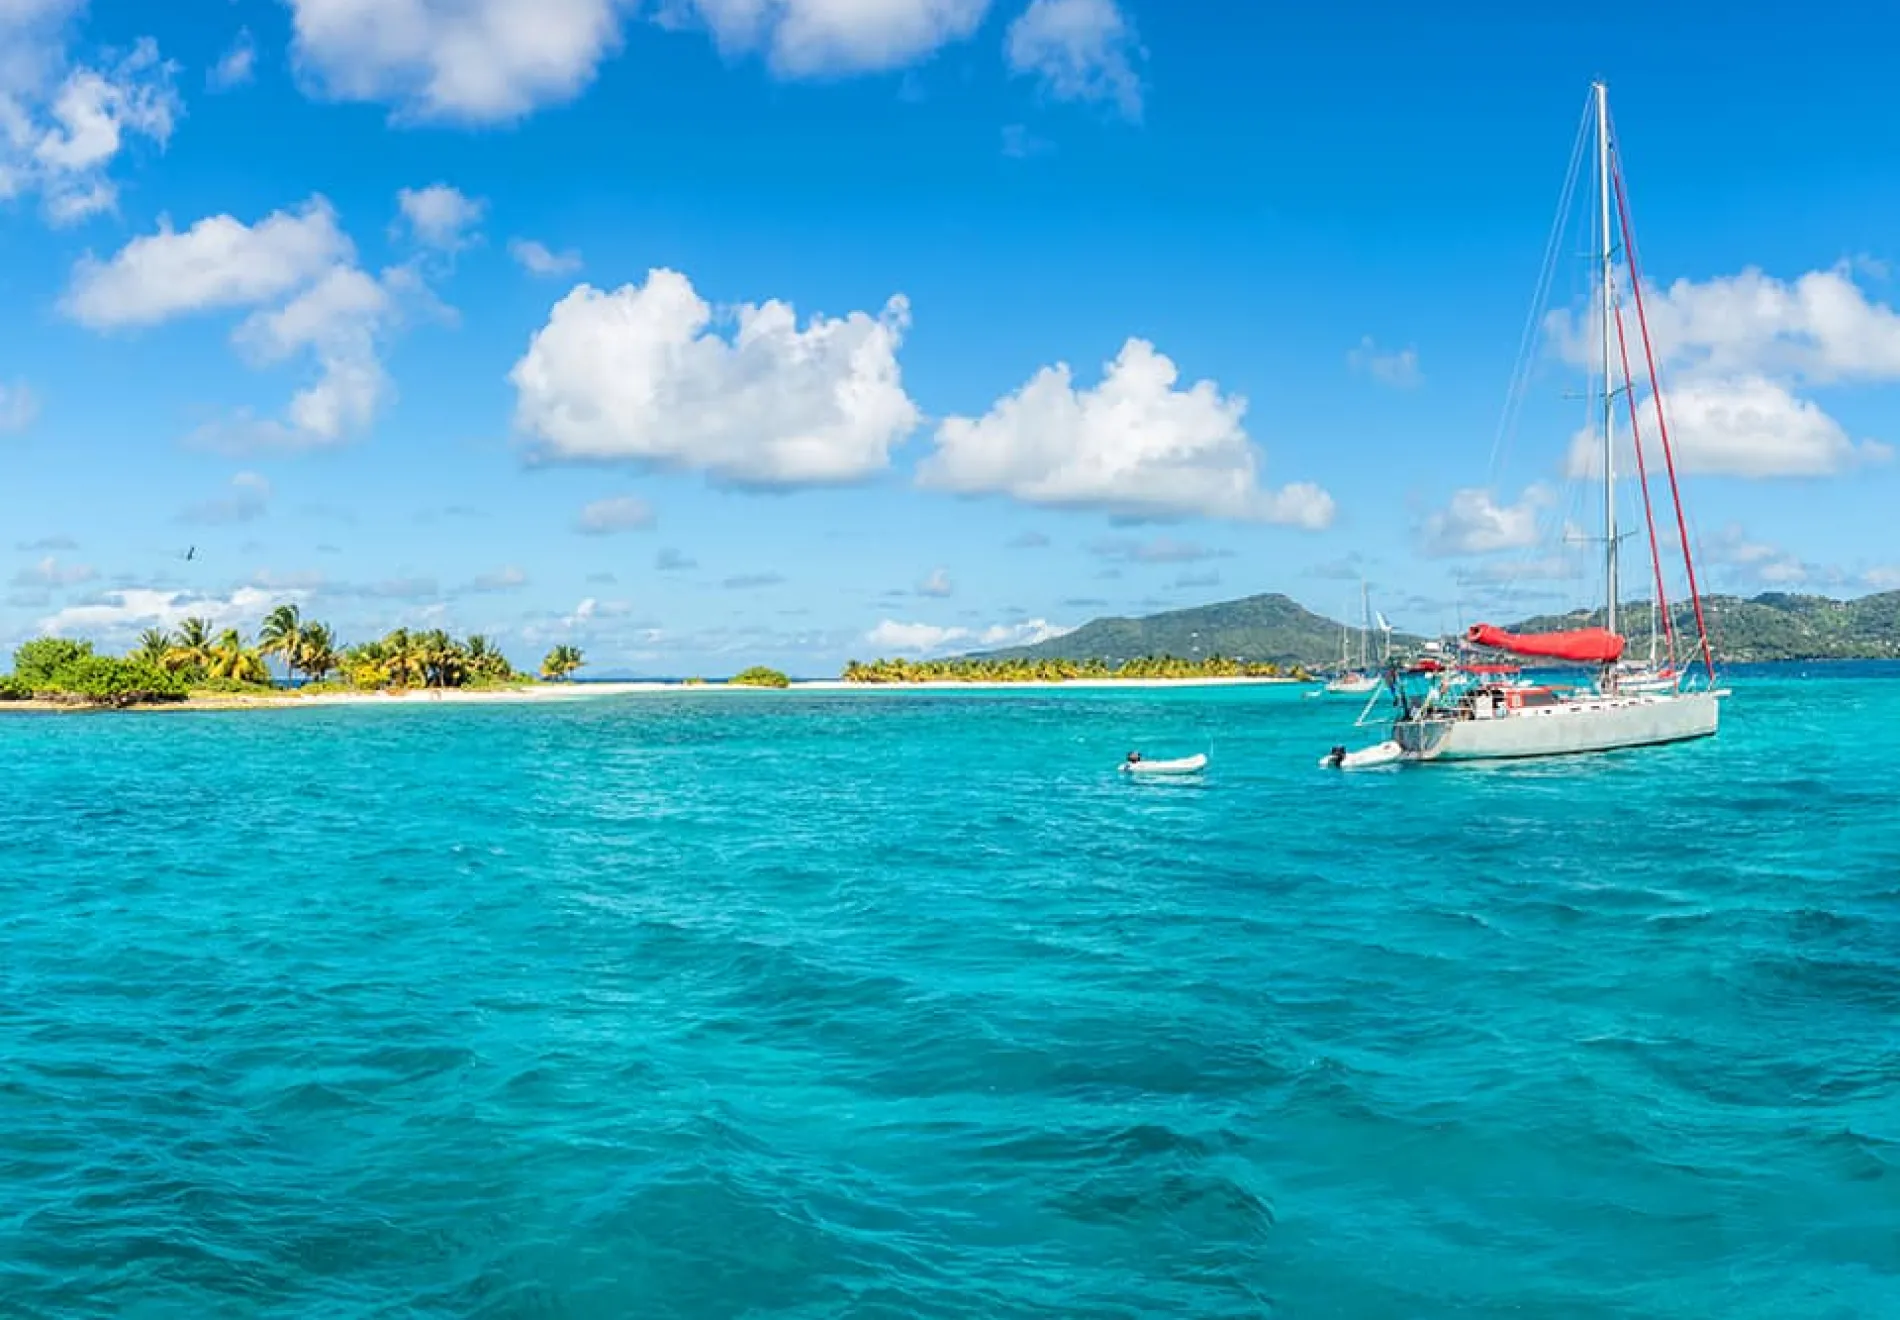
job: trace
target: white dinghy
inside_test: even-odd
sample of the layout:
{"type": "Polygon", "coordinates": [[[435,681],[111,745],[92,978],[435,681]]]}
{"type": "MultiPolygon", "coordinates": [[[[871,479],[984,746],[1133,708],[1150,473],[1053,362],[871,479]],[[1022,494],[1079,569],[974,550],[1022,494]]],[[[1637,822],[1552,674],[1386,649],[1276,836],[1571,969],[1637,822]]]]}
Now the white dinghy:
{"type": "Polygon", "coordinates": [[[1177,776],[1198,773],[1206,767],[1209,759],[1204,753],[1187,757],[1168,760],[1125,760],[1120,767],[1121,773],[1144,776],[1177,776]]]}

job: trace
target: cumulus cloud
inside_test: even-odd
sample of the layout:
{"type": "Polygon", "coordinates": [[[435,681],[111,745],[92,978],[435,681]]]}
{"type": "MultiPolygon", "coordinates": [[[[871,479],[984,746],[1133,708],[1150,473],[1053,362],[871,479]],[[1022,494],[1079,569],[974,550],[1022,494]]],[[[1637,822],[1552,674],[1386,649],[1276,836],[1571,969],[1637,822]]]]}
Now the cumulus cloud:
{"type": "Polygon", "coordinates": [[[579,270],[584,262],[577,251],[569,250],[557,253],[539,241],[517,238],[509,242],[509,253],[522,268],[531,274],[542,277],[555,277],[571,274],[579,270]]]}
{"type": "Polygon", "coordinates": [[[591,502],[582,509],[576,520],[576,529],[585,535],[604,535],[633,530],[643,530],[653,527],[657,519],[651,507],[643,501],[632,497],[617,497],[591,502]]]}
{"type": "MultiPolygon", "coordinates": [[[[1855,279],[1855,266],[1845,263],[1784,281],[1752,267],[1732,276],[1645,288],[1645,307],[1665,380],[1665,408],[1679,465],[1692,472],[1758,478],[1821,476],[1892,457],[1889,446],[1872,440],[1856,441],[1816,403],[1796,391],[1839,384],[1900,381],[1900,313],[1869,298],[1855,279]]],[[[1559,356],[1579,365],[1595,362],[1593,316],[1558,310],[1545,325],[1559,356]]],[[[1572,473],[1600,472],[1600,463],[1581,437],[1571,448],[1572,473]]],[[[1653,405],[1645,398],[1640,405],[1646,450],[1657,446],[1653,405]]],[[[1633,465],[1633,451],[1618,466],[1633,465]]]]}
{"type": "Polygon", "coordinates": [[[1398,389],[1408,389],[1423,383],[1423,376],[1419,368],[1417,351],[1413,346],[1394,351],[1381,349],[1371,336],[1366,336],[1347,355],[1349,365],[1353,370],[1369,376],[1380,383],[1398,389]]]}
{"type": "Polygon", "coordinates": [[[1009,26],[1004,53],[1013,73],[1037,76],[1048,95],[1059,100],[1113,103],[1130,121],[1141,118],[1143,89],[1135,65],[1143,56],[1132,24],[1116,0],[1036,0],[1009,26]]]}
{"type": "Polygon", "coordinates": [[[402,119],[489,123],[515,119],[539,106],[567,101],[589,84],[602,60],[619,46],[622,16],[634,7],[630,0],[289,0],[294,28],[293,57],[308,89],[335,100],[393,103],[402,119]]]}
{"type": "Polygon", "coordinates": [[[471,245],[477,239],[473,232],[486,210],[486,202],[469,198],[455,187],[439,182],[418,189],[402,188],[398,194],[399,213],[409,235],[417,243],[444,253],[453,254],[471,245]]]}
{"type": "Polygon", "coordinates": [[[919,471],[922,485],[962,493],[1000,492],[1031,504],[1099,509],[1128,516],[1196,515],[1287,524],[1316,530],[1330,524],[1335,513],[1332,497],[1314,484],[1298,483],[1270,492],[1259,485],[1259,457],[1241,424],[1247,402],[1204,380],[1179,390],[1176,364],[1143,339],[1129,339],[1096,387],[1077,389],[1067,363],[1044,368],[1020,389],[997,402],[983,418],[952,417],[943,422],[935,436],[936,450],[919,471]]]}
{"type": "MultiPolygon", "coordinates": [[[[1812,400],[1797,397],[1784,385],[1760,376],[1717,379],[1688,375],[1665,387],[1665,404],[1674,459],[1680,473],[1760,478],[1824,476],[1892,458],[1892,447],[1874,440],[1854,441],[1840,424],[1812,400]]],[[[1603,469],[1601,434],[1583,430],[1573,437],[1567,467],[1572,476],[1600,478],[1603,469]]],[[[1636,472],[1634,447],[1626,427],[1622,428],[1616,465],[1626,477],[1636,472]]],[[[1652,411],[1643,411],[1644,447],[1652,466],[1661,463],[1652,411]]]]}
{"type": "Polygon", "coordinates": [[[762,51],[773,71],[782,77],[798,78],[893,70],[919,61],[941,47],[966,38],[977,30],[990,6],[990,0],[778,0],[765,5],[756,0],[672,0],[662,11],[673,24],[696,21],[709,30],[720,49],[730,55],[762,51]]]}
{"type": "Polygon", "coordinates": [[[227,495],[188,506],[180,515],[182,521],[206,525],[227,525],[254,521],[267,511],[271,494],[271,486],[267,479],[256,473],[240,472],[233,477],[227,495]]]}
{"type": "Polygon", "coordinates": [[[685,553],[673,548],[663,548],[657,554],[655,560],[655,570],[666,572],[687,571],[698,567],[697,561],[685,553]]]}
{"type": "Polygon", "coordinates": [[[299,590],[276,591],[246,585],[223,597],[147,588],[134,588],[105,592],[97,602],[67,607],[41,620],[38,628],[48,635],[118,635],[151,626],[174,628],[186,617],[204,617],[215,627],[255,624],[271,608],[281,603],[303,600],[305,593],[299,590]]]}
{"type": "Polygon", "coordinates": [[[981,630],[955,626],[943,626],[926,623],[883,620],[866,634],[864,641],[885,653],[925,655],[953,649],[979,647],[989,649],[1031,645],[1063,636],[1074,630],[1039,618],[1020,623],[995,625],[981,630]]]}
{"type": "Polygon", "coordinates": [[[415,269],[395,266],[373,277],[357,265],[355,250],[328,201],[317,195],[293,210],[280,210],[251,225],[226,214],[203,218],[181,233],[162,219],[156,233],[131,240],[108,261],[89,255],[79,262],[61,308],[68,317],[97,330],[144,327],[193,314],[252,308],[233,334],[233,344],[251,365],[264,369],[297,357],[315,365],[315,379],[294,394],[281,421],[241,414],[203,428],[194,438],[202,447],[237,453],[261,449],[298,449],[340,443],[366,430],[393,389],[381,361],[381,345],[408,304],[443,311],[415,269]]]}
{"type": "Polygon", "coordinates": [[[916,595],[934,598],[946,598],[954,594],[954,585],[946,570],[940,567],[935,570],[916,587],[916,595]]]}
{"type": "Polygon", "coordinates": [[[294,26],[293,58],[309,91],[332,99],[392,104],[400,121],[505,122],[577,96],[622,44],[628,18],[645,13],[670,28],[704,28],[729,57],[760,52],[781,77],[814,77],[893,69],[922,60],[940,47],[975,32],[991,0],[659,0],[650,6],[639,0],[289,0],[294,26]]]}
{"type": "Polygon", "coordinates": [[[36,419],[39,409],[38,401],[33,391],[21,380],[9,384],[0,382],[0,435],[24,430],[36,419]]]}
{"type": "Polygon", "coordinates": [[[61,308],[69,317],[93,329],[153,325],[181,315],[258,304],[286,294],[338,264],[353,260],[354,248],[339,227],[336,212],[327,200],[318,195],[293,211],[277,211],[251,226],[228,214],[206,217],[180,234],[167,219],[160,219],[157,233],[133,239],[107,262],[88,255],[79,262],[61,308]]]}
{"type": "Polygon", "coordinates": [[[1479,555],[1529,547],[1537,542],[1540,511],[1550,505],[1553,495],[1540,485],[1527,488],[1516,504],[1500,504],[1487,488],[1458,489],[1447,508],[1429,514],[1420,529],[1423,552],[1433,556],[1479,555]]]}
{"type": "Polygon", "coordinates": [[[239,33],[233,44],[207,74],[207,87],[213,91],[226,91],[248,84],[253,80],[255,72],[256,52],[255,42],[248,28],[243,28],[239,33]]]}
{"type": "Polygon", "coordinates": [[[624,460],[706,472],[715,479],[740,485],[791,486],[855,481],[887,468],[891,450],[916,427],[920,413],[903,388],[896,354],[909,318],[907,301],[894,296],[877,316],[857,311],[840,318],[815,317],[801,330],[792,306],[777,301],[737,307],[730,340],[713,330],[713,311],[682,274],[654,269],[645,282],[607,293],[583,283],[561,300],[510,375],[517,392],[516,425],[547,460],[595,461],[624,460]]]}
{"type": "Polygon", "coordinates": [[[154,41],[142,38],[126,54],[100,66],[67,66],[63,37],[66,21],[79,5],[35,0],[9,0],[0,6],[0,203],[36,191],[48,220],[57,225],[72,224],[116,207],[117,189],[109,170],[132,138],[164,147],[183,109],[175,88],[176,65],[162,58],[154,41]]]}

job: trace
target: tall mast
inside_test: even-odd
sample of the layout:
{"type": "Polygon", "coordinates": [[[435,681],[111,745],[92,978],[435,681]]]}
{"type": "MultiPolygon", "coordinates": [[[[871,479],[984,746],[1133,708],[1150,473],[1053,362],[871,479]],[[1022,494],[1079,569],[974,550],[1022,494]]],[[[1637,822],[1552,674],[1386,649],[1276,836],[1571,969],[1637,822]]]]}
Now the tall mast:
{"type": "Polygon", "coordinates": [[[1606,601],[1606,629],[1616,633],[1619,595],[1614,459],[1614,383],[1611,360],[1614,307],[1614,276],[1611,216],[1610,146],[1606,83],[1598,80],[1594,85],[1597,119],[1598,176],[1600,212],[1601,356],[1603,386],[1602,440],[1603,450],[1606,601]]]}

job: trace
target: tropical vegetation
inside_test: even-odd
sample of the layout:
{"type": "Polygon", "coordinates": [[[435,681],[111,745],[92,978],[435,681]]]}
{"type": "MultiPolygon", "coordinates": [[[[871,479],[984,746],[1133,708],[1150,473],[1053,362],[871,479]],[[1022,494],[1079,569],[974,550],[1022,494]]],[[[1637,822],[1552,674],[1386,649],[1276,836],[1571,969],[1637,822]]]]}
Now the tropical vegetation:
{"type": "Polygon", "coordinates": [[[974,657],[934,660],[882,659],[866,663],[853,660],[843,669],[843,681],[861,684],[896,684],[930,682],[1008,683],[1021,682],[1059,682],[1085,680],[1179,680],[1217,678],[1286,678],[1304,681],[1309,675],[1299,666],[1285,668],[1273,662],[1251,663],[1224,656],[1209,656],[1192,660],[1163,655],[1139,657],[1117,663],[1096,659],[974,657]]]}
{"type": "Polygon", "coordinates": [[[577,670],[585,665],[583,654],[579,648],[564,644],[553,647],[543,661],[541,669],[542,677],[551,681],[568,681],[577,670]]]}
{"type": "MultiPolygon", "coordinates": [[[[123,658],[96,654],[90,642],[50,636],[26,642],[15,653],[12,674],[0,676],[0,702],[39,699],[65,703],[121,706],[181,700],[194,693],[248,693],[274,690],[268,661],[275,660],[294,684],[301,679],[303,690],[348,689],[371,690],[438,689],[525,684],[533,679],[516,671],[492,640],[479,634],[459,640],[441,629],[422,631],[398,629],[378,638],[344,648],[329,625],[306,619],[295,605],[284,605],[268,614],[253,641],[237,628],[217,629],[207,618],[185,618],[176,629],[149,628],[123,658]]],[[[563,645],[550,653],[551,677],[567,678],[584,663],[578,649],[563,645]]]]}
{"type": "Polygon", "coordinates": [[[752,666],[733,676],[729,681],[730,686],[782,689],[790,687],[790,679],[785,673],[765,666],[752,666]]]}

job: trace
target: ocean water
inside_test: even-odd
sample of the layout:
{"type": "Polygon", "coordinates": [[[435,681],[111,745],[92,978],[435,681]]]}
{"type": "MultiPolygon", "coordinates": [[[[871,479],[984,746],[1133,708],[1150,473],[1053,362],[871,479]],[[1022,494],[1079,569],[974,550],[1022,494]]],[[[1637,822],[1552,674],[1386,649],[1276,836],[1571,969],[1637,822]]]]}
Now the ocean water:
{"type": "Polygon", "coordinates": [[[0,718],[0,1313],[10,1317],[1888,1317],[1900,1314],[1900,801],[1891,766],[1900,672],[1819,667],[1738,674],[1719,738],[1660,751],[1501,767],[1326,774],[1315,766],[1353,711],[1284,690],[631,696],[557,705],[0,718]],[[1134,746],[1153,757],[1212,751],[1201,783],[1124,783],[1113,767],[1134,746]]]}

